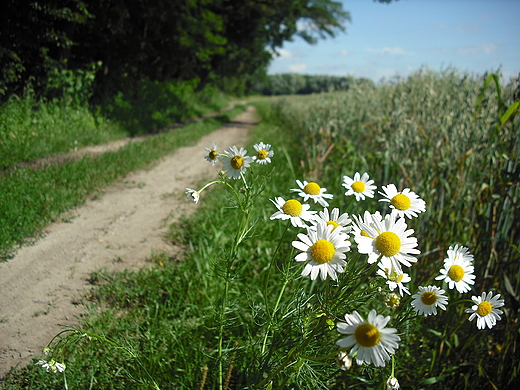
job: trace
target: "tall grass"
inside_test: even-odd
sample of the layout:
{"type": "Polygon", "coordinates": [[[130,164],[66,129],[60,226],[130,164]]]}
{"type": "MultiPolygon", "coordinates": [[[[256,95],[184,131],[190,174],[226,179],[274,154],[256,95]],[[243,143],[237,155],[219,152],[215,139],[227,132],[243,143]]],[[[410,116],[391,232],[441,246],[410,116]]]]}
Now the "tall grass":
{"type": "MultiPolygon", "coordinates": [[[[345,92],[281,101],[277,107],[281,120],[292,130],[302,135],[300,164],[308,170],[308,178],[337,185],[342,176],[365,171],[380,185],[395,183],[399,188],[408,187],[425,199],[428,212],[414,224],[422,253],[419,266],[412,269],[412,286],[432,281],[441,265],[447,247],[457,243],[467,246],[475,256],[477,281],[474,294],[493,288],[509,299],[508,321],[500,324],[494,332],[478,337],[466,330],[469,326],[461,311],[455,312],[448,318],[436,319],[424,329],[425,337],[416,341],[422,354],[412,357],[429,363],[421,368],[421,375],[432,378],[426,383],[447,388],[464,388],[464,383],[475,383],[475,376],[485,377],[483,383],[507,385],[519,380],[518,317],[520,282],[520,229],[517,221],[520,216],[519,170],[520,136],[518,115],[506,123],[501,123],[500,119],[518,96],[518,84],[511,83],[501,91],[480,78],[450,70],[439,73],[422,70],[407,78],[374,88],[355,87],[345,92]],[[478,97],[485,85],[480,106],[476,111],[478,97]]],[[[413,377],[419,367],[415,366],[407,375],[413,377]]],[[[373,211],[383,208],[373,203],[373,211]]]]}

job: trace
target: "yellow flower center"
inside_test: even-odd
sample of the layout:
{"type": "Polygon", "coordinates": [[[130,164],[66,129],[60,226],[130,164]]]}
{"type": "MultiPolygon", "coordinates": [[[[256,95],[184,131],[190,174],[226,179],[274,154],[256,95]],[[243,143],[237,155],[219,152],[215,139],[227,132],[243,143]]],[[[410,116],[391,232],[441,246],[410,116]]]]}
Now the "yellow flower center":
{"type": "Polygon", "coordinates": [[[411,201],[409,197],[403,194],[397,194],[391,199],[391,203],[396,209],[401,210],[407,210],[411,205],[411,201]]]}
{"type": "Polygon", "coordinates": [[[377,237],[375,241],[376,248],[383,256],[390,257],[395,255],[400,252],[401,245],[401,241],[399,237],[395,233],[391,232],[383,232],[377,237]]]}
{"type": "Polygon", "coordinates": [[[340,225],[335,221],[329,220],[327,223],[327,225],[332,225],[333,227],[332,231],[333,231],[340,225]]]}
{"type": "Polygon", "coordinates": [[[297,200],[292,199],[287,201],[286,201],[284,205],[282,207],[283,212],[288,215],[292,217],[297,217],[301,215],[302,211],[302,204],[297,200]]]}
{"type": "Polygon", "coordinates": [[[310,252],[312,259],[321,264],[329,262],[333,257],[335,253],[335,248],[333,244],[329,241],[324,239],[320,239],[314,243],[311,247],[310,252]]]}
{"type": "Polygon", "coordinates": [[[400,302],[400,298],[397,294],[393,293],[391,293],[386,297],[384,302],[387,307],[391,308],[395,308],[399,306],[400,302]]]}
{"type": "Polygon", "coordinates": [[[262,160],[266,159],[267,155],[268,157],[268,153],[267,151],[262,149],[257,152],[257,158],[262,160]]]}
{"type": "Polygon", "coordinates": [[[381,335],[378,329],[374,325],[366,323],[368,324],[362,324],[357,327],[355,331],[355,338],[358,344],[364,347],[373,347],[379,344],[381,335]]]}
{"type": "Polygon", "coordinates": [[[317,183],[313,182],[309,182],[303,189],[304,192],[310,195],[318,195],[321,193],[321,189],[319,185],[317,183]]]}
{"type": "Polygon", "coordinates": [[[387,278],[391,281],[396,283],[400,283],[404,277],[404,274],[397,274],[394,270],[391,275],[387,278]]]}
{"type": "Polygon", "coordinates": [[[361,181],[356,181],[352,183],[351,187],[353,191],[357,193],[361,193],[365,191],[365,184],[361,181]]]}
{"type": "Polygon", "coordinates": [[[453,281],[458,282],[462,280],[464,276],[465,273],[463,268],[461,266],[457,265],[452,265],[449,270],[448,273],[448,275],[453,281]]]}
{"type": "Polygon", "coordinates": [[[232,158],[230,163],[233,168],[237,170],[241,168],[242,167],[244,162],[243,158],[239,155],[236,155],[232,158]]]}
{"type": "Polygon", "coordinates": [[[215,160],[218,156],[218,152],[216,150],[212,149],[209,153],[208,155],[211,160],[215,160]]]}
{"type": "Polygon", "coordinates": [[[492,306],[489,302],[485,301],[482,301],[478,306],[477,311],[476,309],[477,314],[483,317],[491,313],[492,311],[492,306]]]}
{"type": "Polygon", "coordinates": [[[426,305],[433,305],[437,300],[437,294],[434,292],[430,292],[426,291],[428,292],[424,292],[421,297],[421,301],[426,305]]]}

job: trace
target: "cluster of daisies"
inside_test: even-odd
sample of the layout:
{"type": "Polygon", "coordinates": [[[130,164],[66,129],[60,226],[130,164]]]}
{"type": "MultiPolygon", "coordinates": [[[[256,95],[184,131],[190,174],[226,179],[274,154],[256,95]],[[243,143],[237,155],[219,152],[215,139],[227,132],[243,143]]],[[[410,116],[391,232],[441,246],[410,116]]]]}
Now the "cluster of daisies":
{"type": "MultiPolygon", "coordinates": [[[[382,187],[380,201],[389,203],[391,212],[384,216],[377,212],[372,214],[367,211],[362,215],[349,215],[336,208],[329,210],[329,201],[334,197],[317,183],[297,180],[297,188],[290,189],[300,198],[285,200],[282,196],[271,199],[277,210],[270,218],[289,221],[294,227],[306,229],[306,233],[299,233],[291,245],[300,252],[294,257],[296,261],[305,263],[301,276],[305,277],[337,280],[339,274],[343,273],[347,264],[347,252],[351,251],[351,235],[355,241],[359,253],[368,255],[368,264],[378,264],[377,274],[385,278],[390,291],[384,304],[390,307],[397,307],[405,294],[412,295],[406,285],[411,279],[403,267],[410,267],[418,261],[415,256],[419,254],[417,239],[413,236],[414,230],[408,228],[407,221],[426,211],[426,204],[417,194],[407,188],[399,192],[394,183],[382,187]],[[311,201],[323,207],[321,211],[311,210],[311,201]],[[396,288],[399,294],[393,293],[396,288]]],[[[350,357],[355,357],[357,364],[371,363],[382,368],[399,346],[400,339],[396,329],[386,327],[391,317],[385,317],[372,310],[366,320],[356,311],[345,315],[345,321],[337,324],[338,332],[347,336],[337,341],[337,345],[344,350],[351,348],[349,355],[341,350],[338,360],[341,367],[348,367],[350,357]]],[[[448,249],[448,255],[437,279],[446,282],[449,289],[456,289],[461,293],[470,291],[475,278],[472,262],[473,257],[465,247],[457,245],[448,249]]],[[[502,313],[498,308],[505,305],[499,294],[489,292],[473,298],[475,305],[465,311],[471,313],[469,320],[476,318],[478,329],[494,326],[502,313]]],[[[438,308],[445,310],[449,300],[444,290],[435,286],[419,286],[411,304],[418,315],[436,315],[438,308]]],[[[358,201],[374,197],[376,187],[368,174],[355,173],[353,178],[344,175],[343,182],[346,196],[354,196],[358,201]]]]}
{"type": "MultiPolygon", "coordinates": [[[[253,145],[257,155],[251,156],[247,156],[247,150],[242,147],[238,148],[235,144],[223,152],[219,152],[216,144],[213,141],[211,148],[205,148],[207,153],[204,158],[214,166],[220,160],[223,165],[222,175],[235,180],[242,178],[249,167],[254,163],[265,165],[271,163],[271,159],[274,154],[270,144],[260,143],[253,145]]],[[[186,188],[186,196],[188,200],[198,203],[200,199],[201,192],[211,185],[220,181],[214,181],[207,184],[200,190],[195,190],[190,188],[186,188]]]]}
{"type": "MultiPolygon", "coordinates": [[[[407,221],[426,211],[425,201],[407,187],[400,192],[394,184],[380,187],[381,201],[389,204],[390,212],[384,216],[377,212],[350,216],[337,208],[329,209],[329,202],[334,196],[317,183],[296,180],[297,187],[289,190],[296,196],[289,199],[278,197],[270,200],[278,210],[269,218],[285,220],[296,228],[306,229],[306,233],[297,233],[297,239],[291,245],[300,252],[295,257],[295,261],[304,263],[301,275],[305,277],[337,280],[347,265],[347,252],[351,251],[351,236],[356,244],[358,253],[367,255],[369,264],[377,264],[377,274],[385,279],[390,291],[384,303],[389,307],[398,307],[401,297],[411,294],[406,284],[412,279],[403,267],[410,267],[417,262],[416,255],[420,254],[417,239],[412,236],[415,230],[408,228],[407,221]],[[311,202],[321,206],[321,210],[311,210],[311,202]]],[[[338,361],[343,369],[350,367],[352,356],[358,364],[369,363],[382,368],[399,347],[400,338],[396,329],[386,327],[390,320],[390,316],[384,317],[372,309],[365,320],[357,311],[345,315],[345,321],[337,324],[337,331],[346,336],[335,343],[342,349],[338,356],[338,361]]],[[[213,142],[212,148],[206,148],[205,160],[215,165],[220,158],[223,164],[222,176],[240,180],[252,163],[269,164],[274,153],[269,144],[260,143],[253,146],[257,155],[250,157],[245,149],[233,146],[221,153],[213,142]]],[[[475,280],[473,258],[466,247],[456,245],[448,249],[444,265],[436,279],[445,282],[449,289],[455,289],[460,293],[469,292],[475,280]]],[[[469,320],[477,319],[477,328],[493,327],[503,312],[498,308],[505,304],[498,294],[484,292],[480,297],[472,296],[474,306],[465,311],[470,314],[469,320]]],[[[418,292],[413,295],[411,305],[418,315],[437,315],[437,309],[447,310],[448,298],[446,291],[436,286],[418,286],[418,292]]],[[[357,202],[374,197],[377,188],[367,173],[356,172],[353,177],[344,176],[342,185],[345,189],[345,196],[354,196],[357,202]]],[[[198,191],[187,188],[187,199],[197,202],[204,187],[198,191]]],[[[392,375],[387,384],[388,388],[400,388],[397,381],[392,375]]]]}

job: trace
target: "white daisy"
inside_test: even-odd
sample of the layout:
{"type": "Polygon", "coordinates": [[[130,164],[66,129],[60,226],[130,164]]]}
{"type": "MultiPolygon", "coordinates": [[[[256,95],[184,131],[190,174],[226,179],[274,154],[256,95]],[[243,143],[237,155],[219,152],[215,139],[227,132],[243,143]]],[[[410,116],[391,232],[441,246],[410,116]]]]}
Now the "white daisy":
{"type": "Polygon", "coordinates": [[[386,198],[379,200],[381,201],[390,202],[390,207],[393,209],[391,213],[397,213],[400,217],[405,216],[408,218],[417,217],[419,213],[426,211],[425,201],[409,189],[405,188],[403,191],[399,192],[394,184],[390,184],[387,186],[382,186],[383,192],[378,192],[386,198]]]}
{"type": "Polygon", "coordinates": [[[344,371],[348,371],[351,367],[352,365],[352,361],[348,354],[344,351],[340,351],[337,356],[336,358],[336,362],[340,369],[344,371]]]}
{"type": "Polygon", "coordinates": [[[456,260],[461,259],[470,263],[474,260],[474,256],[469,252],[469,249],[463,246],[459,246],[458,244],[453,247],[451,245],[447,251],[448,259],[456,260]]]}
{"type": "Polygon", "coordinates": [[[205,157],[205,159],[209,162],[211,162],[213,166],[215,165],[218,160],[219,156],[219,154],[217,150],[217,146],[213,141],[212,143],[212,147],[210,148],[205,148],[205,149],[208,153],[205,157]]]}
{"type": "Polygon", "coordinates": [[[375,263],[382,255],[381,260],[386,258],[390,260],[391,268],[390,273],[395,272],[402,274],[401,264],[409,266],[418,260],[411,254],[419,254],[420,250],[416,249],[417,243],[416,237],[408,237],[415,231],[412,229],[408,229],[404,218],[399,218],[395,220],[395,214],[389,214],[381,221],[378,216],[372,216],[371,220],[369,224],[361,223],[361,229],[365,233],[354,237],[358,245],[358,252],[364,254],[369,254],[368,263],[375,263]]]}
{"type": "Polygon", "coordinates": [[[272,145],[268,144],[264,144],[263,142],[258,143],[260,144],[255,144],[254,147],[257,153],[256,156],[253,156],[253,159],[256,163],[261,164],[266,164],[271,163],[271,157],[273,157],[274,153],[274,151],[270,150],[272,145]]]}
{"type": "Polygon", "coordinates": [[[372,363],[376,366],[381,367],[385,367],[385,361],[391,360],[390,354],[394,354],[395,350],[399,348],[400,337],[394,333],[398,331],[393,328],[385,328],[391,318],[389,316],[385,317],[378,315],[375,310],[371,310],[368,316],[366,323],[357,311],[345,315],[346,323],[338,322],[337,327],[339,333],[349,335],[337,341],[336,344],[342,348],[348,348],[353,347],[350,351],[350,356],[356,355],[356,360],[359,365],[366,363],[372,363]]]}
{"type": "Polygon", "coordinates": [[[329,225],[333,225],[333,230],[339,229],[343,233],[348,235],[352,229],[352,221],[349,217],[347,213],[339,214],[339,208],[334,208],[330,214],[328,208],[326,208],[322,211],[318,212],[318,214],[315,218],[315,220],[310,222],[314,225],[309,227],[315,229],[315,227],[319,222],[323,222],[329,225]]]}
{"type": "Polygon", "coordinates": [[[419,315],[424,314],[424,316],[433,315],[437,315],[437,307],[441,308],[442,310],[446,310],[446,306],[448,303],[448,296],[443,295],[446,291],[435,286],[430,286],[425,287],[419,286],[419,293],[412,295],[413,300],[411,304],[419,315]]]}
{"type": "Polygon", "coordinates": [[[387,258],[383,258],[377,265],[381,268],[377,271],[377,275],[378,274],[386,279],[390,290],[393,291],[398,287],[399,289],[399,294],[404,297],[404,293],[410,295],[410,292],[407,287],[402,284],[407,283],[411,281],[410,277],[407,273],[397,272],[393,267],[391,261],[387,258]]]}
{"type": "Polygon", "coordinates": [[[324,199],[332,199],[334,195],[330,194],[326,194],[326,188],[321,188],[317,183],[304,181],[296,180],[297,183],[300,188],[298,189],[291,189],[290,191],[294,192],[298,192],[298,195],[304,198],[304,202],[309,199],[313,199],[315,203],[318,203],[324,207],[328,207],[328,202],[324,199]]]}
{"type": "Polygon", "coordinates": [[[369,180],[369,175],[365,172],[361,177],[359,173],[360,172],[356,172],[353,178],[346,176],[343,177],[343,185],[347,190],[344,195],[348,196],[355,195],[357,201],[363,200],[367,197],[372,198],[374,197],[374,192],[377,187],[373,184],[375,180],[369,180]]]}
{"type": "Polygon", "coordinates": [[[37,365],[41,365],[45,370],[46,368],[46,372],[51,372],[51,371],[55,373],[57,372],[61,373],[65,371],[66,367],[64,363],[61,363],[57,362],[53,359],[52,359],[48,362],[44,360],[40,360],[35,364],[37,365]]]}
{"type": "Polygon", "coordinates": [[[387,387],[387,390],[398,390],[400,389],[400,385],[396,377],[390,376],[387,381],[386,383],[387,387]]]}
{"type": "Polygon", "coordinates": [[[279,210],[269,217],[271,220],[278,219],[286,220],[289,219],[294,227],[307,227],[304,221],[310,222],[314,219],[314,215],[317,211],[309,211],[311,205],[305,204],[301,204],[298,200],[292,199],[286,201],[281,197],[276,197],[275,200],[270,199],[273,203],[279,210]]]}
{"type": "Polygon", "coordinates": [[[296,261],[309,261],[305,266],[302,272],[302,276],[306,276],[310,274],[311,280],[315,280],[319,273],[323,281],[329,276],[334,280],[337,280],[337,273],[343,273],[346,265],[345,256],[345,252],[349,251],[351,243],[346,239],[349,237],[341,233],[339,229],[333,230],[332,226],[321,222],[316,225],[316,230],[312,229],[308,229],[308,235],[300,233],[297,237],[302,241],[293,241],[292,246],[301,251],[295,258],[296,261]]]}
{"type": "Polygon", "coordinates": [[[474,268],[468,260],[461,256],[449,256],[449,257],[444,260],[444,268],[440,269],[440,275],[435,278],[435,280],[443,280],[448,284],[448,288],[451,289],[456,288],[459,293],[464,293],[471,290],[470,284],[472,286],[475,282],[474,268]]]}
{"type": "Polygon", "coordinates": [[[352,229],[352,233],[354,237],[359,236],[366,236],[366,232],[363,229],[362,223],[367,225],[371,224],[373,219],[375,219],[381,223],[383,218],[381,214],[377,211],[373,214],[366,210],[362,216],[352,215],[353,219],[352,229]]]}
{"type": "Polygon", "coordinates": [[[228,148],[225,152],[226,156],[223,160],[223,168],[231,179],[240,179],[242,173],[243,174],[253,161],[252,157],[246,156],[247,150],[241,147],[239,151],[236,145],[228,148]]]}
{"type": "Polygon", "coordinates": [[[469,309],[464,310],[467,313],[471,313],[469,320],[470,321],[477,317],[477,329],[485,329],[486,325],[490,329],[496,325],[497,320],[501,319],[500,315],[504,312],[497,308],[504,306],[505,302],[503,299],[499,299],[501,294],[497,294],[493,297],[493,292],[486,293],[484,291],[480,297],[474,296],[471,298],[475,304],[469,309]]]}
{"type": "Polygon", "coordinates": [[[186,193],[185,191],[186,197],[187,199],[196,203],[197,204],[200,198],[200,193],[197,191],[190,188],[186,188],[186,193]]]}

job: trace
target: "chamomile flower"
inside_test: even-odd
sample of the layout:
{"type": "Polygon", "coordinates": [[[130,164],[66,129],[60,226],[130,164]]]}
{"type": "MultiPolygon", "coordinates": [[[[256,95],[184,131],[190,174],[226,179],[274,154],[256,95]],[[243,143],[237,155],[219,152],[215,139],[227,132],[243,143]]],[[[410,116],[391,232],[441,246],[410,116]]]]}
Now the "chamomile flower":
{"type": "Polygon", "coordinates": [[[346,322],[339,322],[337,325],[338,332],[348,336],[337,341],[336,344],[341,348],[348,348],[353,347],[350,351],[350,356],[356,355],[356,360],[359,365],[366,363],[372,363],[376,366],[381,367],[385,367],[385,361],[390,360],[391,356],[399,346],[400,337],[394,333],[398,331],[393,328],[384,328],[390,320],[389,316],[385,317],[377,314],[375,310],[371,310],[366,322],[357,311],[345,315],[346,322]]]}
{"type": "Polygon", "coordinates": [[[355,195],[356,201],[364,200],[365,197],[374,198],[374,192],[377,187],[373,184],[375,180],[369,180],[369,175],[365,172],[361,177],[359,173],[360,172],[356,172],[353,178],[346,176],[343,177],[343,186],[348,190],[344,193],[347,196],[355,195]]]}
{"type": "Polygon", "coordinates": [[[458,244],[453,247],[451,245],[447,251],[448,259],[454,260],[458,260],[461,259],[461,260],[469,262],[471,264],[474,259],[474,257],[469,251],[469,249],[463,246],[459,246],[458,244]]]}
{"type": "Polygon", "coordinates": [[[393,268],[392,264],[388,258],[383,258],[377,265],[381,268],[377,271],[377,275],[378,274],[386,279],[390,290],[393,291],[397,288],[399,289],[399,294],[404,297],[404,293],[410,295],[410,292],[407,287],[402,284],[407,283],[411,281],[410,276],[406,273],[398,272],[393,268]]]}
{"type": "Polygon", "coordinates": [[[51,360],[47,362],[46,360],[40,360],[35,364],[37,365],[41,365],[46,371],[47,372],[52,372],[56,373],[57,372],[61,373],[65,371],[66,367],[64,363],[61,363],[57,362],[53,359],[51,359],[51,360]]]}
{"type": "Polygon", "coordinates": [[[336,362],[340,369],[344,371],[348,371],[351,367],[352,365],[352,361],[348,354],[344,351],[340,351],[337,356],[336,358],[336,362]]]}
{"type": "Polygon", "coordinates": [[[197,191],[190,188],[186,188],[186,198],[191,201],[192,201],[197,204],[200,198],[200,193],[197,191]]]}
{"type": "Polygon", "coordinates": [[[450,256],[444,260],[444,268],[440,269],[440,275],[435,278],[437,280],[443,280],[448,283],[448,288],[451,289],[456,288],[459,293],[464,293],[470,291],[471,289],[470,285],[474,284],[475,275],[473,274],[474,268],[468,260],[461,256],[453,257],[455,256],[450,256]]]}
{"type": "Polygon", "coordinates": [[[297,180],[296,181],[300,189],[291,189],[292,192],[298,192],[298,195],[304,198],[304,202],[311,198],[315,203],[319,203],[321,206],[326,207],[329,205],[326,199],[332,199],[334,195],[326,193],[327,188],[321,188],[317,183],[297,180]]]}
{"type": "Polygon", "coordinates": [[[363,224],[368,225],[372,223],[373,218],[382,223],[383,218],[381,214],[377,211],[372,215],[367,209],[362,216],[352,215],[353,219],[352,230],[354,237],[359,236],[366,236],[366,232],[363,229],[363,224]]]}
{"type": "Polygon", "coordinates": [[[304,221],[310,222],[314,219],[314,215],[317,211],[310,211],[310,205],[306,204],[301,204],[298,200],[292,199],[286,201],[281,197],[276,197],[274,200],[270,199],[273,203],[279,210],[269,217],[271,220],[278,219],[287,220],[288,218],[294,227],[307,227],[304,221]]]}
{"type": "Polygon", "coordinates": [[[313,225],[309,227],[315,229],[315,226],[320,222],[324,222],[328,225],[333,225],[333,230],[339,229],[341,233],[348,234],[352,231],[352,221],[349,217],[347,213],[339,214],[339,209],[335,208],[329,213],[328,207],[323,210],[319,212],[314,221],[310,221],[313,225]]]}
{"type": "Polygon", "coordinates": [[[424,316],[433,315],[437,315],[437,307],[443,310],[446,310],[446,306],[448,303],[448,297],[444,295],[445,290],[441,289],[438,287],[429,285],[428,287],[419,286],[419,290],[417,294],[412,295],[413,300],[411,304],[416,312],[420,315],[424,314],[424,316]]]}
{"type": "Polygon", "coordinates": [[[217,150],[217,146],[213,141],[212,143],[212,147],[210,148],[205,148],[205,149],[208,153],[205,157],[205,159],[209,162],[211,162],[213,166],[215,165],[218,160],[219,156],[219,154],[217,150]]]}
{"type": "Polygon", "coordinates": [[[426,211],[425,201],[421,199],[418,195],[406,188],[403,191],[399,192],[394,184],[390,184],[387,186],[382,186],[383,192],[378,193],[386,198],[380,199],[380,201],[390,202],[390,207],[393,209],[391,213],[395,213],[399,216],[404,216],[408,218],[417,217],[419,213],[426,211]]]}
{"type": "Polygon", "coordinates": [[[370,223],[361,223],[361,230],[365,233],[354,237],[358,245],[358,249],[359,253],[370,255],[367,262],[371,264],[375,262],[381,257],[382,260],[386,258],[391,266],[389,273],[395,272],[401,274],[402,272],[401,264],[409,266],[418,260],[411,255],[421,253],[417,248],[417,239],[409,236],[414,232],[413,228],[408,230],[404,218],[398,218],[393,214],[388,214],[382,221],[376,216],[372,216],[370,223]]]}
{"type": "Polygon", "coordinates": [[[273,157],[274,153],[275,152],[269,149],[271,149],[271,145],[269,144],[265,144],[262,142],[259,143],[254,145],[254,148],[257,153],[256,156],[253,156],[253,161],[257,162],[256,163],[265,165],[266,164],[271,163],[271,157],[273,157]]]}
{"type": "Polygon", "coordinates": [[[390,376],[387,381],[386,383],[387,387],[387,390],[398,390],[400,389],[400,385],[396,377],[390,376]]]}
{"type": "Polygon", "coordinates": [[[471,313],[469,320],[470,321],[477,317],[477,329],[485,329],[486,325],[490,329],[496,325],[497,320],[501,319],[500,315],[504,312],[497,308],[504,306],[505,302],[503,299],[500,299],[500,293],[493,296],[492,292],[487,293],[483,292],[481,296],[473,296],[472,299],[475,304],[469,309],[464,310],[467,313],[471,313]]]}
{"type": "Polygon", "coordinates": [[[341,233],[339,229],[333,231],[333,227],[322,222],[316,224],[316,230],[312,229],[308,229],[308,234],[299,233],[298,237],[300,241],[293,241],[291,245],[302,252],[295,256],[295,260],[301,262],[308,261],[302,272],[302,276],[310,275],[311,280],[315,280],[319,273],[322,280],[325,280],[329,275],[333,280],[337,280],[337,273],[343,273],[346,265],[345,256],[345,252],[349,251],[351,243],[348,240],[346,235],[341,233]]]}
{"type": "Polygon", "coordinates": [[[252,157],[246,156],[247,150],[241,147],[240,150],[235,146],[233,146],[228,148],[225,152],[226,158],[223,159],[223,168],[231,179],[240,179],[242,173],[243,174],[253,161],[252,157]]]}

